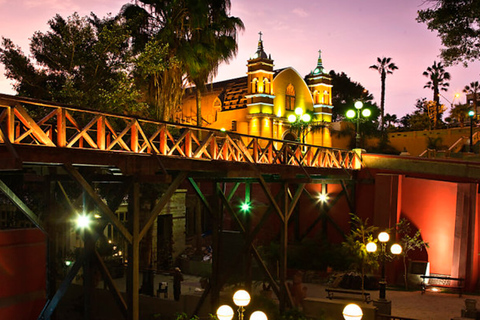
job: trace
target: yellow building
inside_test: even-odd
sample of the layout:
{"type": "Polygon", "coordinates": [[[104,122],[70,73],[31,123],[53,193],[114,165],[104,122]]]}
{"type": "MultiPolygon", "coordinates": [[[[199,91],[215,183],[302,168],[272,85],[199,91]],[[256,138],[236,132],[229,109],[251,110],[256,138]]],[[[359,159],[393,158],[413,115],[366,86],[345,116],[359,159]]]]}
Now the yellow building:
{"type": "MultiPolygon", "coordinates": [[[[201,126],[269,138],[301,141],[306,143],[331,147],[331,139],[329,125],[331,121],[332,109],[331,77],[324,71],[320,51],[316,68],[303,79],[292,66],[274,71],[274,62],[270,55],[265,54],[261,33],[257,50],[253,57],[247,61],[247,76],[215,83],[207,85],[207,90],[202,93],[201,104],[201,110],[203,122],[201,126]]],[[[186,91],[181,111],[176,113],[175,120],[182,123],[197,125],[197,112],[195,88],[191,88],[186,91]]]]}

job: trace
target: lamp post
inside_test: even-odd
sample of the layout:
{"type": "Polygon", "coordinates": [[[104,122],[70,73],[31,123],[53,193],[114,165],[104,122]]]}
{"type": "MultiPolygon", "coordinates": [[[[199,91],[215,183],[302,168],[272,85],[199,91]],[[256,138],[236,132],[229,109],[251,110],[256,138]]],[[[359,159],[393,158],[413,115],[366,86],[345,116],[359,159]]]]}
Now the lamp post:
{"type": "MultiPolygon", "coordinates": [[[[233,296],[233,300],[235,304],[238,308],[237,313],[238,311],[238,320],[244,320],[244,315],[245,307],[249,304],[250,300],[250,296],[248,292],[244,290],[237,290],[233,296]]],[[[219,320],[230,320],[234,317],[234,312],[232,308],[228,305],[221,305],[217,310],[216,314],[219,320]]],[[[254,311],[250,316],[249,320],[268,320],[268,319],[265,313],[261,311],[254,311]]]]}
{"type": "Polygon", "coordinates": [[[294,112],[295,113],[290,114],[287,118],[292,127],[297,128],[298,128],[299,134],[299,138],[303,144],[305,143],[306,131],[306,130],[310,124],[312,118],[310,114],[304,112],[303,108],[299,107],[297,107],[294,112]]]}
{"type": "Polygon", "coordinates": [[[363,105],[364,104],[360,101],[356,101],[354,105],[354,106],[356,110],[351,109],[347,111],[346,115],[348,119],[349,118],[352,119],[356,117],[356,139],[355,148],[359,148],[360,146],[361,137],[360,132],[360,122],[361,114],[364,118],[368,118],[371,114],[371,113],[370,109],[363,109],[362,111],[363,105]]]}
{"type": "Polygon", "coordinates": [[[475,112],[474,110],[469,110],[468,115],[470,118],[470,131],[469,148],[469,152],[472,153],[473,151],[473,120],[475,112]]]}
{"type": "MultiPolygon", "coordinates": [[[[390,302],[386,298],[386,277],[385,272],[386,250],[387,243],[390,239],[390,235],[386,232],[382,232],[378,234],[378,239],[381,244],[380,254],[381,262],[381,280],[379,283],[379,305],[376,306],[380,309],[384,308],[381,313],[386,314],[391,314],[391,306],[390,302]]],[[[402,248],[399,244],[395,243],[391,245],[390,250],[392,254],[397,255],[402,252],[402,248]]],[[[377,245],[373,242],[369,242],[366,247],[367,252],[374,253],[377,249],[377,245]]]]}

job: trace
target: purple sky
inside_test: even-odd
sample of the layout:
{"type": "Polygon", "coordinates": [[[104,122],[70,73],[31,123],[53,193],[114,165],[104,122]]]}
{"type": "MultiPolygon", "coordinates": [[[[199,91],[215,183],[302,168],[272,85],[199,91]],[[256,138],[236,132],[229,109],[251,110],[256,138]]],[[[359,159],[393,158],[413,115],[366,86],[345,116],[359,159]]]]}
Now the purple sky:
{"type": "MultiPolygon", "coordinates": [[[[377,57],[388,56],[400,68],[387,77],[385,109],[387,113],[394,113],[400,117],[413,111],[416,99],[424,97],[432,100],[432,90],[422,88],[428,80],[421,74],[438,59],[441,44],[435,33],[427,30],[426,25],[415,22],[417,10],[421,9],[425,0],[339,0],[335,1],[315,0],[270,0],[266,1],[250,0],[232,0],[232,15],[240,17],[246,28],[239,38],[239,50],[235,59],[220,68],[217,81],[242,76],[246,74],[246,61],[256,51],[258,32],[262,30],[265,51],[273,57],[276,68],[293,67],[303,76],[315,68],[319,49],[321,49],[325,69],[345,72],[353,81],[359,82],[374,95],[375,100],[379,105],[380,91],[380,77],[377,71],[368,68],[375,63],[377,57]]],[[[30,38],[36,30],[46,31],[48,20],[58,13],[66,17],[76,11],[82,16],[94,12],[101,17],[110,12],[116,14],[128,0],[42,0],[18,0],[14,2],[0,0],[0,35],[9,38],[27,52],[30,38]]],[[[465,85],[480,78],[480,63],[476,62],[467,68],[460,65],[446,68],[452,75],[449,92],[441,92],[446,98],[440,100],[449,106],[455,93],[460,93],[465,85]]],[[[0,65],[0,93],[14,94],[10,83],[3,74],[4,70],[0,65]]],[[[459,99],[463,103],[465,99],[463,93],[459,99]]]]}

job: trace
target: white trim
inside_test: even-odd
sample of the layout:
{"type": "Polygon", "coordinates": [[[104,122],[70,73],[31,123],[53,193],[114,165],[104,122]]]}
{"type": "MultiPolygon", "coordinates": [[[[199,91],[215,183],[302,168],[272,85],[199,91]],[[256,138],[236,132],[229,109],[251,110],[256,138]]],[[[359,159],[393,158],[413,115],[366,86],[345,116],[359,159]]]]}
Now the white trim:
{"type": "Polygon", "coordinates": [[[314,110],[316,108],[320,108],[325,107],[331,109],[333,109],[333,105],[319,104],[314,104],[313,106],[314,110]]]}
{"type": "Polygon", "coordinates": [[[308,84],[308,87],[315,87],[320,86],[331,87],[332,89],[333,85],[331,84],[322,83],[319,83],[315,84],[308,84]]]}
{"type": "MultiPolygon", "coordinates": [[[[256,70],[254,71],[247,71],[247,74],[263,73],[272,74],[272,75],[276,72],[272,71],[260,70],[256,70]]],[[[273,68],[273,65],[272,66],[273,68]]]]}
{"type": "Polygon", "coordinates": [[[251,106],[260,105],[272,106],[273,108],[274,104],[259,102],[257,103],[253,103],[247,104],[247,106],[251,106]]]}
{"type": "Polygon", "coordinates": [[[255,94],[245,95],[245,98],[262,97],[272,98],[272,99],[276,97],[273,95],[266,94],[262,93],[257,93],[255,94]]]}

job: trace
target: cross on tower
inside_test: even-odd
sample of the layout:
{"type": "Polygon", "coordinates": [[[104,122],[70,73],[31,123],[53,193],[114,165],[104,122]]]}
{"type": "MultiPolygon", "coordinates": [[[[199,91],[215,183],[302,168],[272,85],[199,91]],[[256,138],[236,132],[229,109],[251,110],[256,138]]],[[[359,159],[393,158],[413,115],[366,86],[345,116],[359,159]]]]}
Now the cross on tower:
{"type": "Polygon", "coordinates": [[[262,33],[260,30],[259,34],[260,38],[259,41],[262,41],[262,33]]]}

